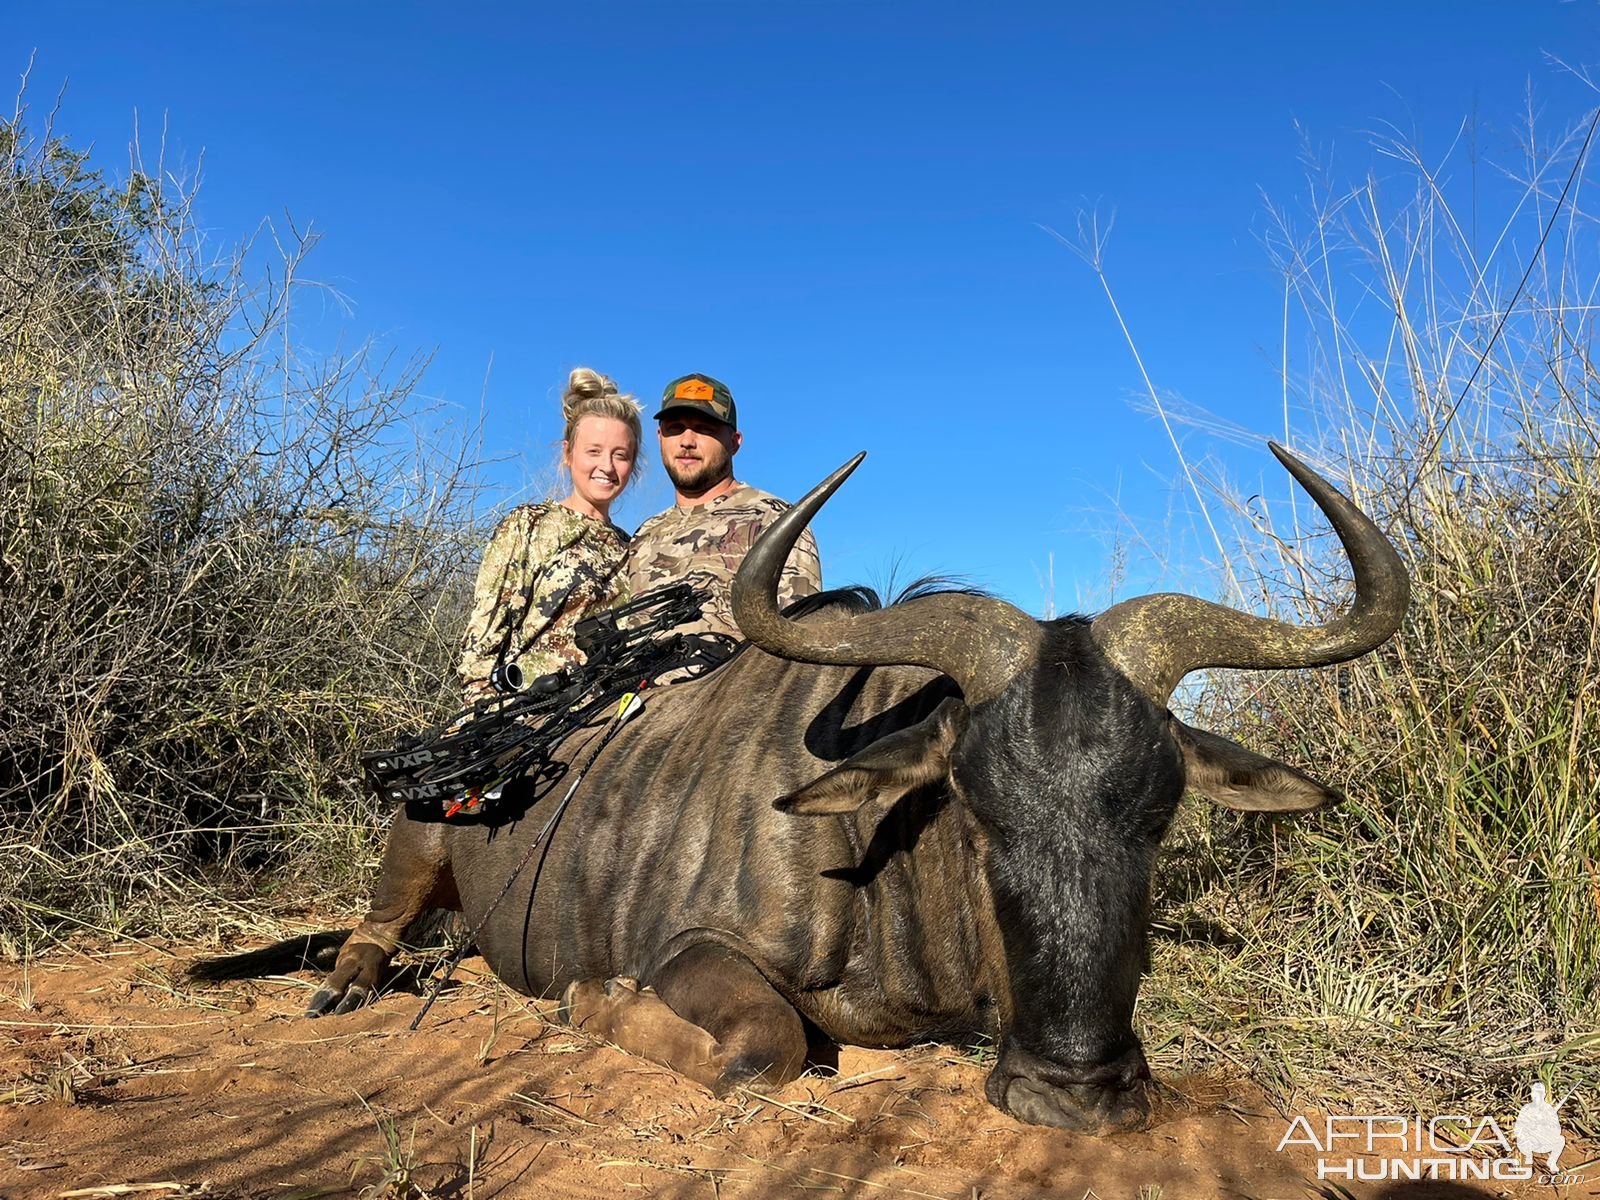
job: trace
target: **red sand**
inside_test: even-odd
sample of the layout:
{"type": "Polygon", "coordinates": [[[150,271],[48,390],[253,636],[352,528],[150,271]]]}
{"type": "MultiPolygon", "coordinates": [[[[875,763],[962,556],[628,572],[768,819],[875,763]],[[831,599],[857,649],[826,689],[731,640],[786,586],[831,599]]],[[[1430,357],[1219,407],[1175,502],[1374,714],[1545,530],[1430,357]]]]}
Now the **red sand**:
{"type": "MultiPolygon", "coordinates": [[[[1294,1198],[1316,1197],[1315,1162],[1305,1151],[1274,1151],[1288,1124],[1246,1085],[1201,1079],[1170,1081],[1162,1091],[1158,1124],[1148,1132],[1098,1139],[1020,1124],[985,1103],[983,1066],[946,1047],[890,1052],[843,1049],[836,1076],[808,1075],[771,1096],[721,1101],[676,1075],[546,1021],[551,1005],[531,1003],[465,968],[416,1033],[406,1031],[420,1001],[402,992],[345,1018],[300,1019],[310,980],[193,989],[177,981],[188,957],[125,944],[108,950],[58,952],[27,967],[0,966],[0,1200],[17,1200],[122,1184],[171,1184],[125,1196],[285,1197],[351,1194],[381,1182],[389,1166],[411,1164],[414,1194],[487,1200],[493,1197],[936,1197],[942,1200],[1294,1198]],[[385,1155],[385,1128],[398,1137],[398,1153],[385,1155]]],[[[1357,1184],[1347,1194],[1362,1200],[1536,1194],[1529,1184],[1510,1192],[1434,1184],[1391,1189],[1357,1184]]],[[[1597,1194],[1591,1184],[1536,1191],[1551,1197],[1597,1194]]]]}

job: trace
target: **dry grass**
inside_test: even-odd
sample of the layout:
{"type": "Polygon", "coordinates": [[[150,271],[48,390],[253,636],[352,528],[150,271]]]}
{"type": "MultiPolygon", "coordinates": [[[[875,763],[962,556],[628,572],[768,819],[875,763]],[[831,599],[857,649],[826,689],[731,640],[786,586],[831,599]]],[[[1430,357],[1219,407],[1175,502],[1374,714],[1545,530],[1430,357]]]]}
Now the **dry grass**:
{"type": "MultiPolygon", "coordinates": [[[[1374,656],[1317,672],[1215,676],[1189,696],[1199,722],[1315,772],[1346,791],[1348,803],[1316,818],[1276,822],[1187,808],[1173,833],[1161,876],[1155,965],[1143,999],[1143,1021],[1166,1042],[1155,1057],[1169,1071],[1217,1066],[1251,1071],[1277,1103],[1375,1111],[1374,1105],[1494,1112],[1523,1098],[1534,1073],[1580,1096],[1562,1119],[1592,1134],[1600,1104],[1600,606],[1600,376],[1595,359],[1596,221],[1581,202],[1594,169],[1588,118],[1550,138],[1527,127],[1509,192],[1462,193],[1452,158],[1431,165],[1399,141],[1377,146],[1388,173],[1342,189],[1314,175],[1310,216],[1301,222],[1280,211],[1268,245],[1284,281],[1283,429],[1274,432],[1336,478],[1390,534],[1412,570],[1414,603],[1401,634],[1374,656]],[[1504,226],[1478,242],[1463,208],[1504,200],[1504,226]]],[[[1348,595],[1348,564],[1302,496],[1235,506],[1218,495],[1288,496],[1288,480],[1264,474],[1264,488],[1225,486],[1215,462],[1192,460],[1175,430],[1183,421],[1260,445],[1256,436],[1175,409],[1151,386],[1147,400],[1165,419],[1203,512],[1201,539],[1222,549],[1221,590],[1228,601],[1301,620],[1321,620],[1348,595]]],[[[1106,279],[1093,227],[1084,254],[1106,279]]]]}

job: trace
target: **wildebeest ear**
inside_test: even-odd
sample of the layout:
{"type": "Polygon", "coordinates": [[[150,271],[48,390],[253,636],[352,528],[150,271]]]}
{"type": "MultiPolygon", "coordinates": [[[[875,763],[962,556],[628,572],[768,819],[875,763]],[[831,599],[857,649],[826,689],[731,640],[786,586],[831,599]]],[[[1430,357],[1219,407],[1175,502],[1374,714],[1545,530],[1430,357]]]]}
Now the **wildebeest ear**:
{"type": "Polygon", "coordinates": [[[848,813],[875,799],[897,798],[916,787],[943,779],[949,771],[949,752],[968,724],[968,708],[959,700],[947,697],[923,722],[883,737],[807,785],[774,801],[773,806],[783,812],[812,815],[848,813]]]}
{"type": "Polygon", "coordinates": [[[1216,803],[1241,811],[1272,812],[1302,812],[1341,801],[1342,795],[1294,768],[1253,752],[1225,738],[1189,726],[1173,717],[1170,724],[1185,759],[1188,788],[1216,803]]]}

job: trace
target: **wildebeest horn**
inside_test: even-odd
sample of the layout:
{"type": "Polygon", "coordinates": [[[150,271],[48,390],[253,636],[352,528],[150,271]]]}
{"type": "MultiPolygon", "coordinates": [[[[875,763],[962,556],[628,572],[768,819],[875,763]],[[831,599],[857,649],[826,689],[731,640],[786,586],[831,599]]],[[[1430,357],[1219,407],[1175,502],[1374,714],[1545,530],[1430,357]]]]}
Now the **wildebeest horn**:
{"type": "Polygon", "coordinates": [[[789,552],[815,514],[866,456],[863,452],[838,469],[768,527],[747,555],[736,576],[731,592],[733,616],[746,638],[765,651],[794,661],[838,665],[919,665],[949,674],[961,687],[969,705],[994,698],[1033,658],[1040,638],[1037,623],[1007,603],[990,598],[957,593],[932,594],[902,608],[891,608],[828,620],[816,617],[800,622],[787,620],[777,612],[776,589],[789,552]]]}
{"type": "Polygon", "coordinates": [[[1334,525],[1352,565],[1357,593],[1351,609],[1324,626],[1298,626],[1237,611],[1182,594],[1155,594],[1120,602],[1093,621],[1092,632],[1106,655],[1149,698],[1163,706],[1180,680],[1190,671],[1207,667],[1278,669],[1314,667],[1342,662],[1376,649],[1398,629],[1409,603],[1409,579],[1401,559],[1386,537],[1354,503],[1282,446],[1269,441],[1268,446],[1334,525]]]}

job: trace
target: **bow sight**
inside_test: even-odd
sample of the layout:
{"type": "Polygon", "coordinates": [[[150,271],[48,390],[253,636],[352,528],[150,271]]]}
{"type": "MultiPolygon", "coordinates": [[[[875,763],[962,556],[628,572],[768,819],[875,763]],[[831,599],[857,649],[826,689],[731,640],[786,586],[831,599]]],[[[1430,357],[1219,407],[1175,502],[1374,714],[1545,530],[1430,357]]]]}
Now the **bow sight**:
{"type": "Polygon", "coordinates": [[[566,736],[617,711],[617,700],[652,684],[666,673],[688,667],[695,678],[726,661],[738,643],[724,634],[672,634],[671,630],[700,618],[706,595],[684,582],[652,590],[627,603],[578,622],[574,639],[587,661],[526,682],[517,663],[498,663],[489,679],[497,694],[461,710],[437,727],[400,737],[392,749],[365,753],[360,758],[369,786],[380,799],[404,803],[413,819],[432,820],[485,815],[508,782],[522,775],[540,776],[552,763],[552,752],[566,736]]]}

